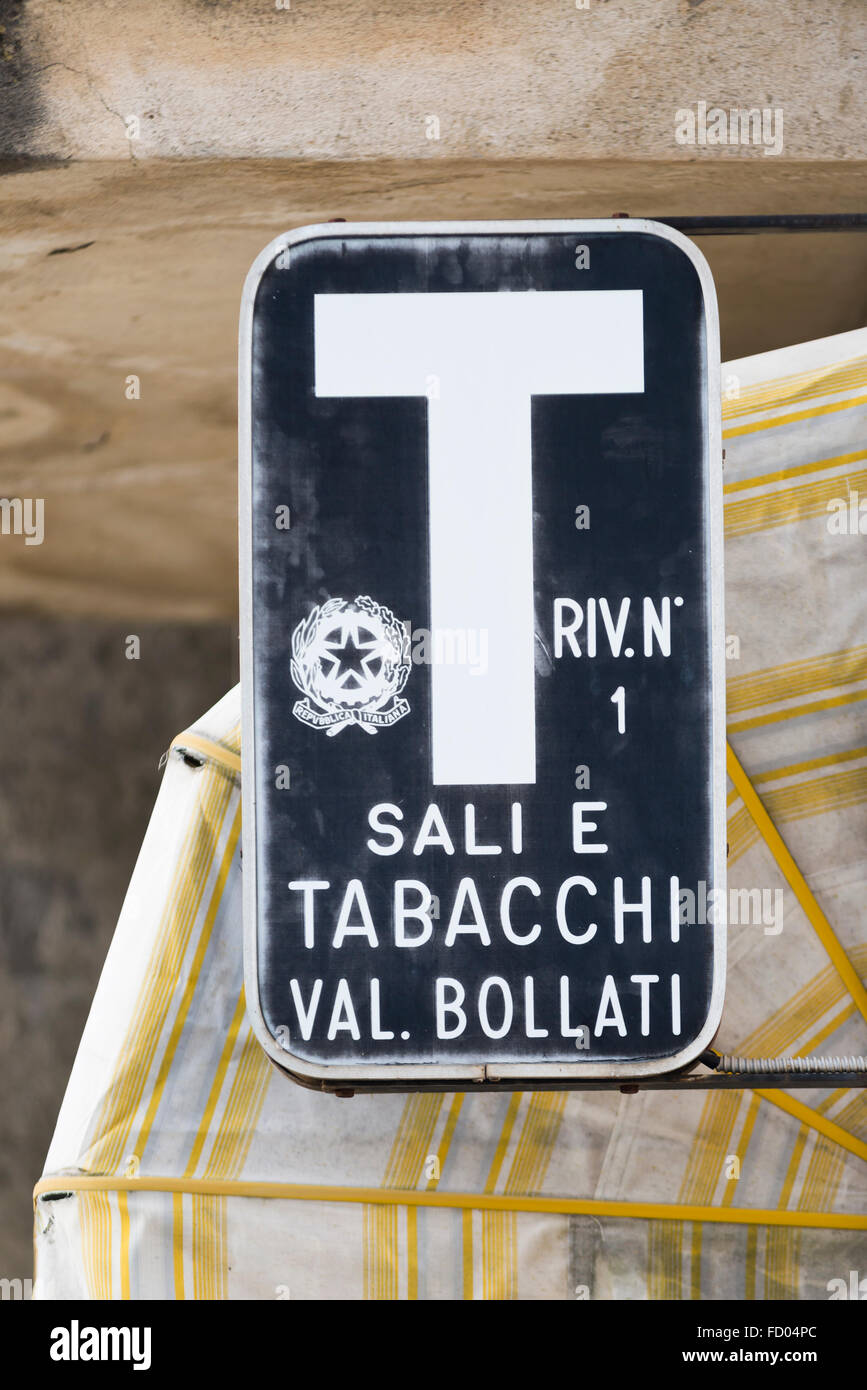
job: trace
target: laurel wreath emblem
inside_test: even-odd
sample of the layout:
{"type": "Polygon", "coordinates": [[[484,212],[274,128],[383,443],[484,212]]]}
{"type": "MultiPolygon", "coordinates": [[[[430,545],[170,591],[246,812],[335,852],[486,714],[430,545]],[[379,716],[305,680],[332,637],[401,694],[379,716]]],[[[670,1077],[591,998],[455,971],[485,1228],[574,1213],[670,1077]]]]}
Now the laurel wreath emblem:
{"type": "Polygon", "coordinates": [[[317,606],[297,626],[292,635],[290,668],[293,681],[308,699],[297,703],[293,712],[304,722],[325,728],[330,736],[351,723],[358,724],[371,734],[396,721],[409,711],[408,702],[399,699],[411,671],[408,634],[389,609],[365,595],[359,595],[351,603],[341,598],[332,598],[317,606]],[[321,629],[332,619],[354,611],[366,614],[383,637],[386,649],[377,678],[377,693],[365,699],[363,705],[349,697],[343,700],[323,688],[324,675],[321,662],[312,649],[321,629]],[[311,703],[324,713],[317,716],[311,708],[311,703]]]}

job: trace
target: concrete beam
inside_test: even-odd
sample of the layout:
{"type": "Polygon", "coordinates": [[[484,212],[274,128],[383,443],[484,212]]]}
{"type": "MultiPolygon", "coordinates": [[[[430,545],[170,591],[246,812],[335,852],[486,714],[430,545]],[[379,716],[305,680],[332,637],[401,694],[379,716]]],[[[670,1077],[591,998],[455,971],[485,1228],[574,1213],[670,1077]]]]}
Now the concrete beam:
{"type": "MultiPolygon", "coordinates": [[[[362,164],[277,161],[152,162],[136,164],[81,164],[6,176],[0,217],[0,496],[45,498],[46,541],[28,548],[19,536],[0,537],[0,607],[69,616],[192,621],[231,618],[236,608],[236,363],[238,302],[246,271],[261,247],[286,228],[339,216],[361,220],[552,217],[857,210],[864,166],[742,161],[716,165],[502,161],[384,161],[362,164]],[[141,399],[127,400],[124,383],[131,374],[140,378],[141,399]]],[[[857,234],[707,238],[703,245],[716,276],[722,313],[724,356],[734,357],[860,326],[865,320],[867,237],[857,234]]]]}

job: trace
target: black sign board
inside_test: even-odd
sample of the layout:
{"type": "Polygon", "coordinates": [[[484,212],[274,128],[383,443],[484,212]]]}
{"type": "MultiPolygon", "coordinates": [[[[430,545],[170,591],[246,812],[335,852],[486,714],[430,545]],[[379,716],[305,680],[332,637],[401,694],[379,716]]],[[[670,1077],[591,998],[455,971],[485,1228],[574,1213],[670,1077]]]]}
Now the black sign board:
{"type": "Polygon", "coordinates": [[[715,294],[708,266],[687,238],[657,223],[625,222],[323,225],[287,233],[258,257],[245,288],[241,338],[241,549],[245,944],[248,1009],[267,1053],[296,1078],[324,1087],[379,1082],[415,1085],[642,1076],[685,1066],[713,1039],[723,1005],[725,872],[719,350],[715,294]]]}

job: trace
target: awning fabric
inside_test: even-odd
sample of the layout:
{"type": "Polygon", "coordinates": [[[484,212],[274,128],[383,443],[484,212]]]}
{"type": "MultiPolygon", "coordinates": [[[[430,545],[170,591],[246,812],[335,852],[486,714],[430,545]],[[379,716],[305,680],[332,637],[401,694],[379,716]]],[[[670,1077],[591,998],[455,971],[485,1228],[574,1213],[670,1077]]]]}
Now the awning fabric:
{"type": "MultiPolygon", "coordinates": [[[[249,1030],[242,987],[239,692],[236,688],[175,742],[76,1059],[35,1201],[36,1298],[826,1299],[867,1262],[867,1094],[859,1090],[418,1095],[340,1099],[304,1090],[273,1070],[249,1030]]],[[[867,776],[867,534],[858,535],[859,500],[867,533],[867,334],[866,330],[726,364],[723,373],[727,579],[730,890],[763,890],[761,921],[729,926],[728,992],[717,1048],[742,1055],[867,1052],[867,940],[864,929],[867,776]]]]}

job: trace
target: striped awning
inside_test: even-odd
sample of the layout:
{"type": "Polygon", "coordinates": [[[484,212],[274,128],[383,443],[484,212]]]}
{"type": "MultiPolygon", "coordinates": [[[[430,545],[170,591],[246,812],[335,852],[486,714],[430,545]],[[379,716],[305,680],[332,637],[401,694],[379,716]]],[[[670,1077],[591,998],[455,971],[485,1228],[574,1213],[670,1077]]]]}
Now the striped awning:
{"type": "MultiPolygon", "coordinates": [[[[827,1298],[833,1282],[864,1266],[867,1219],[867,1093],[849,1090],[467,1094],[333,1098],[301,1088],[272,1070],[247,1024],[242,977],[239,695],[236,689],[175,742],[85,1032],[36,1197],[37,1298],[471,1298],[764,1299],[827,1298]]],[[[748,918],[730,926],[726,1007],[717,1046],[730,1053],[761,1055],[867,1052],[865,897],[867,826],[867,330],[727,364],[723,369],[729,746],[729,885],[748,918]]]]}

